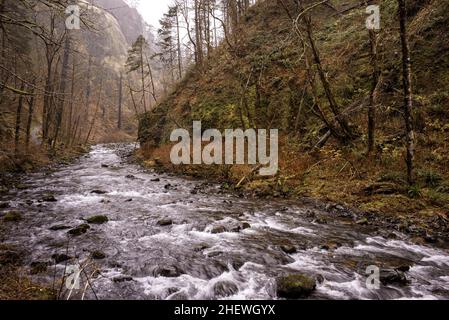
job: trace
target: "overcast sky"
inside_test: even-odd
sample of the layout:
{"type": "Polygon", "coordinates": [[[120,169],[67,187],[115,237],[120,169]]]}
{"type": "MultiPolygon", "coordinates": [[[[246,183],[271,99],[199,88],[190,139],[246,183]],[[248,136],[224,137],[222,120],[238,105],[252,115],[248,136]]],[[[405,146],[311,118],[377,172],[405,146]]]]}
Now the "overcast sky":
{"type": "MultiPolygon", "coordinates": [[[[139,0],[134,3],[139,3],[137,8],[145,20],[156,28],[160,27],[159,26],[159,21],[162,17],[165,12],[167,12],[168,7],[172,2],[172,0],[139,0]]],[[[132,3],[133,1],[129,1],[132,3]]]]}

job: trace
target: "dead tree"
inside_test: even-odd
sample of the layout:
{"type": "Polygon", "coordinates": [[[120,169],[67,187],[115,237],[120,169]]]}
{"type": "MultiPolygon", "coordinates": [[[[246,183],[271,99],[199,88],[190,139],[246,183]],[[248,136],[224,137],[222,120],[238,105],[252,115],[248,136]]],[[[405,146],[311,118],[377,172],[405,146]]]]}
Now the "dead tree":
{"type": "Polygon", "coordinates": [[[400,26],[400,34],[402,50],[403,85],[404,97],[404,113],[406,132],[406,155],[407,175],[408,183],[411,185],[415,183],[414,168],[415,137],[413,125],[413,117],[412,113],[413,107],[412,84],[412,79],[411,58],[406,23],[407,16],[405,0],[398,0],[399,9],[398,11],[400,26]]]}

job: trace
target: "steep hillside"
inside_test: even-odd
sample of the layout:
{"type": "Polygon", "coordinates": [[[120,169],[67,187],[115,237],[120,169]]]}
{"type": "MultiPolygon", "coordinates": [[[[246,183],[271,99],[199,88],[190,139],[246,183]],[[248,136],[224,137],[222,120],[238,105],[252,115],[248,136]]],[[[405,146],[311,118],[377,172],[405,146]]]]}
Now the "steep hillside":
{"type": "MultiPolygon", "coordinates": [[[[382,27],[379,46],[382,74],[379,90],[379,105],[377,109],[376,156],[366,157],[367,122],[366,117],[372,74],[369,34],[365,26],[366,6],[357,6],[360,1],[331,1],[332,6],[321,6],[314,9],[312,16],[313,37],[320,52],[323,66],[339,105],[358,137],[350,143],[343,144],[333,138],[319,151],[312,149],[327,130],[317,115],[314,99],[308,84],[302,46],[292,27],[292,23],[283,7],[276,1],[260,1],[250,9],[239,29],[229,40],[231,47],[225,42],[209,59],[203,69],[194,68],[163,102],[151,113],[141,119],[140,134],[145,159],[152,159],[170,169],[197,175],[208,175],[246,189],[255,191],[261,195],[288,196],[311,196],[346,204],[369,212],[392,214],[401,221],[411,214],[415,217],[435,217],[449,210],[449,169],[448,135],[449,41],[446,35],[449,21],[449,2],[426,0],[409,2],[408,15],[414,77],[415,105],[414,121],[418,134],[417,161],[419,184],[410,188],[405,184],[404,151],[404,122],[401,111],[403,103],[401,53],[396,0],[381,1],[382,27]],[[173,167],[169,161],[170,144],[166,145],[171,130],[179,127],[190,128],[193,120],[201,120],[204,128],[234,128],[238,127],[279,128],[281,134],[280,173],[272,179],[261,179],[250,174],[251,167],[239,166],[222,168],[210,167],[173,167]]],[[[326,104],[323,89],[319,85],[318,94],[321,103],[326,104]]],[[[283,1],[288,3],[291,12],[295,12],[293,1],[283,1]]]]}

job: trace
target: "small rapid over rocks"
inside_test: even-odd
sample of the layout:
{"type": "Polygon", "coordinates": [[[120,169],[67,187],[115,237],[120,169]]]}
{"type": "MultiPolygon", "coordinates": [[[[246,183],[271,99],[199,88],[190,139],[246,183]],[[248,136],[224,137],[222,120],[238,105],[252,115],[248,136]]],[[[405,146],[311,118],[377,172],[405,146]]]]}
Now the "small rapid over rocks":
{"type": "Polygon", "coordinates": [[[23,258],[32,279],[50,285],[55,284],[55,277],[61,277],[68,265],[89,263],[90,269],[96,271],[89,274],[90,284],[82,299],[279,299],[276,280],[283,276],[284,283],[292,275],[300,274],[315,281],[305,297],[319,299],[449,299],[449,252],[445,249],[414,244],[403,234],[392,232],[389,237],[368,226],[354,224],[347,216],[336,217],[317,209],[314,205],[288,201],[253,199],[233,195],[212,184],[148,171],[127,161],[124,156],[132,151],[133,145],[96,145],[90,153],[71,165],[62,166],[51,172],[34,173],[23,180],[23,188],[0,195],[0,201],[7,204],[0,211],[0,220],[13,211],[17,219],[5,222],[8,231],[1,237],[3,242],[24,248],[23,258]],[[381,269],[381,285],[379,290],[366,288],[367,267],[373,265],[381,269]]]}

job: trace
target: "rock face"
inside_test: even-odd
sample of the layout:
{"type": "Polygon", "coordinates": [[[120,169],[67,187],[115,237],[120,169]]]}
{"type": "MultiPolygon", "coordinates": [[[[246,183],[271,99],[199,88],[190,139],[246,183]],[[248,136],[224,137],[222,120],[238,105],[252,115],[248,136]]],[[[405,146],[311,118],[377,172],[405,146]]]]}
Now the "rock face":
{"type": "Polygon", "coordinates": [[[297,274],[295,275],[291,275],[280,277],[276,279],[277,294],[279,298],[293,299],[303,299],[308,297],[315,291],[316,287],[316,280],[302,274],[297,274]]]}

